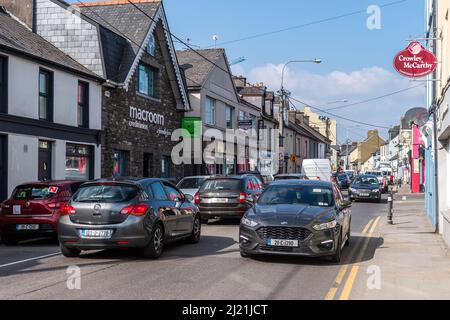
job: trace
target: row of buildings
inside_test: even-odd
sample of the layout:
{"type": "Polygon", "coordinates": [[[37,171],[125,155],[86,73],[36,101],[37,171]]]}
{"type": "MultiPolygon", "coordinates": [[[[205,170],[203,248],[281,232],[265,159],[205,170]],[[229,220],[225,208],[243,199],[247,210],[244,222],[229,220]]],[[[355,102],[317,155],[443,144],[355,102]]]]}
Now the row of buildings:
{"type": "MultiPolygon", "coordinates": [[[[336,153],[331,146],[336,144],[337,138],[336,126],[328,119],[323,127],[320,119],[308,107],[303,110],[281,110],[281,98],[263,84],[249,84],[245,77],[232,75],[224,49],[192,50],[175,50],[163,4],[154,0],[135,1],[136,6],[122,0],[72,5],[60,0],[0,0],[0,177],[0,200],[5,199],[17,184],[27,181],[58,179],[90,179],[115,176],[161,177],[178,179],[186,175],[203,174],[229,174],[273,167],[273,162],[279,164],[280,172],[300,172],[302,159],[333,157],[336,153]],[[172,134],[181,127],[194,136],[198,127],[202,133],[212,131],[225,133],[229,130],[256,135],[256,139],[264,145],[264,153],[246,146],[245,152],[228,159],[219,152],[210,164],[204,162],[181,165],[175,165],[171,158],[173,149],[180,141],[172,141],[172,134]],[[282,135],[275,134],[281,122],[285,124],[282,135]]],[[[206,139],[194,158],[212,141],[206,139]]]]}

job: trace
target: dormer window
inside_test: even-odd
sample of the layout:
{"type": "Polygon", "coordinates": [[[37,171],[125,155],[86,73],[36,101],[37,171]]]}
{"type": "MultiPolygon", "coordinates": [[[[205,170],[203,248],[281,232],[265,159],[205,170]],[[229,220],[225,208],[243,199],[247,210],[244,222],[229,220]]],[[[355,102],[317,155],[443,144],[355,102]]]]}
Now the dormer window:
{"type": "Polygon", "coordinates": [[[147,53],[151,55],[152,56],[156,55],[155,54],[156,49],[155,44],[155,39],[153,35],[150,35],[149,40],[147,44],[147,53]]]}

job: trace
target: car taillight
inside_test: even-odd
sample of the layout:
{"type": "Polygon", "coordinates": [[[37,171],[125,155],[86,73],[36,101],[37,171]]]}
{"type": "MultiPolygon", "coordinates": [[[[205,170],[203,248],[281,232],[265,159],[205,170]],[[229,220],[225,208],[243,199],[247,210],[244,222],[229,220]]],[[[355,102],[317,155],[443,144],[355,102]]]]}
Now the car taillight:
{"type": "Polygon", "coordinates": [[[244,203],[249,196],[250,195],[248,195],[245,193],[241,192],[239,197],[239,201],[240,203],[244,203]]]}
{"type": "Polygon", "coordinates": [[[199,204],[200,202],[200,197],[199,193],[196,193],[194,197],[194,202],[195,204],[199,204]]]}
{"type": "Polygon", "coordinates": [[[146,214],[149,208],[149,206],[145,204],[139,204],[137,205],[131,205],[124,208],[120,211],[121,214],[126,215],[142,216],[146,214]]]}
{"type": "Polygon", "coordinates": [[[76,214],[76,211],[74,207],[70,205],[65,204],[61,204],[63,205],[60,205],[60,212],[61,216],[67,215],[71,215],[76,214]]]}

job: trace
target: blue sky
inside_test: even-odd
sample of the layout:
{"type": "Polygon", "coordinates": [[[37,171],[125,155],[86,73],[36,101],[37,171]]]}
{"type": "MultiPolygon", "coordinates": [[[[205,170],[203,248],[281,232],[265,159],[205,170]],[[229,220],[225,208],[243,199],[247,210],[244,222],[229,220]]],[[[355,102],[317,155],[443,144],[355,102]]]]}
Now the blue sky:
{"type": "MultiPolygon", "coordinates": [[[[393,70],[392,61],[397,52],[405,48],[409,37],[422,37],[424,30],[424,0],[408,0],[381,9],[381,30],[369,30],[366,25],[369,14],[364,12],[339,19],[249,40],[223,45],[230,60],[243,56],[248,60],[233,67],[233,73],[246,75],[251,82],[264,82],[273,90],[279,90],[282,64],[293,59],[322,58],[323,64],[292,64],[286,71],[286,87],[297,98],[312,105],[325,109],[343,105],[326,103],[344,99],[354,103],[421,84],[401,77],[393,70]]],[[[371,5],[384,5],[397,0],[269,0],[163,0],[172,33],[184,39],[190,38],[193,45],[204,47],[214,46],[213,35],[219,35],[218,44],[249,36],[312,22],[367,9],[371,5]]],[[[413,90],[370,103],[334,111],[338,115],[383,126],[395,125],[408,108],[424,106],[424,89],[420,87],[413,90]]],[[[362,140],[369,128],[346,121],[338,120],[339,128],[338,142],[344,142],[348,131],[351,140],[362,140]]]]}

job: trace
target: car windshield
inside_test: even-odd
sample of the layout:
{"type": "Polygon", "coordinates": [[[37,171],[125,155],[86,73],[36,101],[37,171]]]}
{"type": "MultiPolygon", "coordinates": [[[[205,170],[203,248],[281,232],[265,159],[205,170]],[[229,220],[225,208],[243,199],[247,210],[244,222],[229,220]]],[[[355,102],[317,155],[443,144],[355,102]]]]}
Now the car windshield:
{"type": "Polygon", "coordinates": [[[202,191],[209,190],[240,190],[241,180],[237,179],[215,179],[213,180],[208,180],[203,183],[200,190],[202,191]]]}
{"type": "Polygon", "coordinates": [[[285,185],[273,185],[268,188],[261,196],[258,201],[258,205],[297,204],[303,204],[311,206],[326,207],[330,207],[334,205],[333,195],[333,191],[329,188],[313,186],[285,185]]]}
{"type": "Polygon", "coordinates": [[[206,179],[207,178],[185,178],[179,182],[177,186],[180,189],[198,189],[206,179]]]}
{"type": "Polygon", "coordinates": [[[59,188],[57,187],[53,187],[53,189],[49,191],[50,187],[51,186],[37,186],[28,185],[24,186],[21,186],[17,187],[13,193],[12,198],[15,200],[23,200],[42,199],[46,199],[56,195],[59,188]]]}
{"type": "Polygon", "coordinates": [[[358,177],[357,179],[356,177],[354,184],[367,184],[378,185],[378,180],[374,177],[358,177]]]}
{"type": "Polygon", "coordinates": [[[138,188],[134,186],[126,185],[110,185],[100,184],[98,185],[90,185],[82,187],[78,190],[73,199],[74,202],[97,202],[114,203],[127,202],[135,198],[138,194],[138,188]]]}

